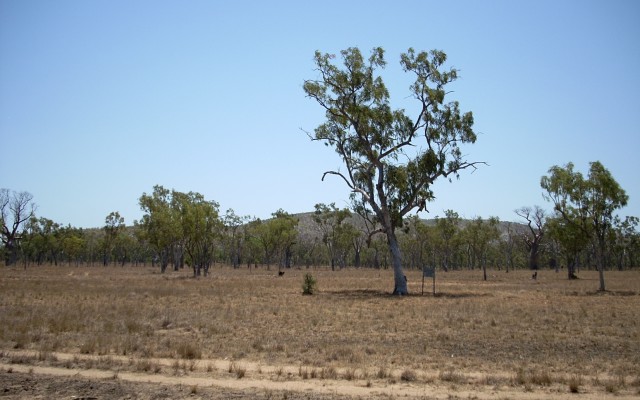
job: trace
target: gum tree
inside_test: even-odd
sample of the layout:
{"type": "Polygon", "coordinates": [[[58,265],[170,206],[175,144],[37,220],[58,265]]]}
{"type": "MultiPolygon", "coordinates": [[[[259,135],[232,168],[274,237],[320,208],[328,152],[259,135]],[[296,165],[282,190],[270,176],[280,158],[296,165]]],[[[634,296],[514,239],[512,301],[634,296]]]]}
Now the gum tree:
{"type": "Polygon", "coordinates": [[[410,116],[402,109],[392,109],[388,90],[378,73],[386,64],[383,48],[373,48],[368,59],[364,59],[358,47],[341,51],[342,66],[334,64],[335,56],[316,51],[314,59],[319,78],[304,82],[304,92],[324,109],[326,121],[316,128],[311,138],[333,148],[341,158],[346,170],[328,170],[321,176],[334,175],[343,180],[352,192],[351,196],[354,206],[362,204],[381,227],[373,233],[383,233],[386,237],[394,270],[394,294],[404,295],[408,292],[402,266],[402,259],[395,229],[402,226],[402,218],[413,210],[424,211],[427,203],[434,198],[431,186],[437,179],[458,177],[461,170],[475,168],[478,163],[466,161],[460,148],[461,143],[475,143],[476,135],[472,129],[473,117],[471,112],[462,113],[457,102],[445,102],[448,85],[458,78],[458,70],[444,67],[447,57],[443,51],[417,52],[411,48],[401,55],[400,63],[404,71],[416,78],[409,88],[409,96],[416,100],[415,115],[410,116]]]}
{"type": "Polygon", "coordinates": [[[436,217],[436,222],[435,229],[440,240],[440,248],[442,255],[442,267],[446,272],[451,266],[453,257],[457,243],[455,242],[460,231],[460,218],[458,213],[452,210],[446,210],[444,219],[436,217]]]}
{"type": "Polygon", "coordinates": [[[477,266],[482,268],[483,272],[483,280],[487,281],[487,273],[486,269],[487,261],[491,244],[500,238],[499,225],[499,219],[496,217],[491,217],[484,221],[480,216],[468,223],[463,232],[464,237],[467,243],[469,257],[468,262],[472,269],[477,266]]]}
{"type": "Polygon", "coordinates": [[[225,239],[228,255],[234,269],[239,267],[244,237],[241,230],[249,221],[251,217],[245,216],[238,216],[233,209],[229,208],[226,212],[222,219],[224,227],[223,229],[226,235],[225,239]]]}
{"type": "Polygon", "coordinates": [[[576,229],[592,240],[595,246],[599,273],[600,291],[605,291],[604,268],[608,258],[607,249],[607,237],[611,233],[615,216],[614,212],[618,209],[626,206],[628,199],[627,195],[610,173],[598,160],[590,163],[587,179],[579,172],[573,170],[574,166],[571,162],[564,167],[554,166],[549,169],[549,175],[541,177],[541,187],[546,191],[545,197],[553,203],[555,210],[566,224],[572,229],[576,229]]]}
{"type": "MultiPolygon", "coordinates": [[[[107,266],[109,262],[109,258],[113,255],[118,244],[117,242],[120,235],[126,227],[124,222],[124,218],[116,210],[107,215],[103,229],[105,233],[103,246],[103,265],[107,266]]],[[[114,266],[116,262],[116,258],[114,258],[114,266]]]]}
{"type": "Polygon", "coordinates": [[[528,251],[528,266],[530,270],[538,270],[539,266],[539,256],[542,249],[542,243],[546,229],[546,218],[545,211],[537,205],[532,208],[527,206],[518,209],[513,211],[519,216],[527,221],[528,232],[522,236],[528,251]]]}
{"type": "Polygon", "coordinates": [[[614,227],[615,235],[613,237],[614,245],[613,245],[616,250],[618,268],[621,270],[627,267],[632,267],[638,265],[637,258],[638,250],[640,247],[640,234],[637,229],[638,225],[640,221],[638,217],[632,216],[626,216],[624,220],[617,218],[614,223],[615,229],[614,227]]]}
{"type": "Polygon", "coordinates": [[[219,217],[219,204],[214,201],[208,201],[199,193],[195,192],[183,193],[174,191],[172,197],[174,207],[179,217],[183,241],[188,263],[192,268],[194,273],[194,277],[198,277],[202,275],[207,276],[209,268],[214,259],[214,244],[223,228],[223,224],[219,217]]]}
{"type": "MultiPolygon", "coordinates": [[[[162,274],[166,271],[172,254],[174,254],[174,248],[180,245],[181,233],[181,228],[175,210],[172,206],[172,202],[173,192],[159,185],[155,185],[152,194],[143,193],[139,200],[139,205],[144,214],[139,224],[141,231],[142,238],[148,242],[154,252],[159,263],[162,274]]],[[[178,269],[179,263],[174,263],[174,269],[178,269]]]]}
{"type": "Polygon", "coordinates": [[[547,229],[549,233],[549,237],[556,242],[565,260],[567,267],[567,276],[569,280],[578,279],[576,272],[579,265],[580,255],[588,246],[590,238],[590,232],[582,228],[578,222],[574,220],[569,220],[556,213],[556,215],[547,219],[547,229]]]}
{"type": "Polygon", "coordinates": [[[332,270],[335,270],[335,264],[339,254],[341,252],[340,245],[340,238],[343,237],[341,227],[345,221],[351,214],[348,209],[339,209],[333,202],[329,205],[320,203],[315,205],[315,211],[313,215],[313,220],[319,228],[322,234],[322,241],[328,251],[332,270]]]}
{"type": "Polygon", "coordinates": [[[273,218],[263,221],[258,220],[253,223],[252,229],[255,242],[261,248],[263,256],[263,262],[267,264],[267,268],[269,269],[276,256],[280,256],[279,269],[284,264],[285,267],[290,267],[292,254],[292,248],[296,241],[297,235],[297,231],[298,219],[281,209],[272,214],[273,218]]]}

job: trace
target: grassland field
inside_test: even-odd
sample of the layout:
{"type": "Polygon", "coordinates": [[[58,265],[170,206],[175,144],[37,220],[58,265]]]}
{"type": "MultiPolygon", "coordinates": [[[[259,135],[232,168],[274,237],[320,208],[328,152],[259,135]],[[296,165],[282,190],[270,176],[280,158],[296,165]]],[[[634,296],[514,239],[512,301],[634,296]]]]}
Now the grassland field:
{"type": "Polygon", "coordinates": [[[640,394],[640,271],[606,271],[607,292],[599,292],[597,271],[580,271],[578,280],[566,280],[566,273],[542,270],[534,281],[529,271],[489,271],[488,281],[482,281],[481,270],[438,272],[434,297],[430,278],[425,281],[423,296],[421,271],[407,270],[410,296],[391,296],[392,274],[391,270],[310,268],[289,269],[280,277],[276,268],[234,268],[217,264],[206,278],[193,279],[190,269],[162,273],[152,267],[88,266],[0,267],[0,368],[5,398],[30,398],[57,394],[64,398],[101,394],[100,398],[407,398],[576,398],[637,398],[640,394]],[[319,292],[310,296],[302,296],[303,274],[310,273],[317,279],[319,292]],[[43,384],[53,376],[64,377],[65,385],[43,384]],[[105,389],[117,384],[120,390],[105,389]]]}

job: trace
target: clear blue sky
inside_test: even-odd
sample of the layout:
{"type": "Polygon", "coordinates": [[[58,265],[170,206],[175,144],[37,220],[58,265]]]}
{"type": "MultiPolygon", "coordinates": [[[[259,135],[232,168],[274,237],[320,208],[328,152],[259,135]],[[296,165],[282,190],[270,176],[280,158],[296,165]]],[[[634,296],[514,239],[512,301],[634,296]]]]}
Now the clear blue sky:
{"type": "Polygon", "coordinates": [[[478,142],[463,149],[469,160],[490,164],[452,183],[442,182],[434,186],[437,199],[422,216],[429,219],[451,208],[467,218],[497,216],[503,220],[519,220],[512,210],[529,204],[551,208],[542,198],[539,180],[551,166],[572,162],[585,173],[590,161],[600,160],[631,197],[628,207],[619,214],[640,216],[640,1],[319,1],[134,1],[0,0],[0,187],[33,193],[39,216],[80,227],[101,227],[110,211],[119,211],[128,225],[142,216],[137,199],[158,184],[181,191],[196,191],[241,215],[268,217],[279,208],[292,213],[310,211],[320,202],[347,206],[349,191],[339,179],[320,180],[323,171],[341,167],[334,151],[308,139],[302,130],[311,131],[323,121],[323,111],[302,92],[303,80],[317,77],[313,63],[314,50],[334,53],[355,45],[367,53],[373,46],[383,46],[389,64],[382,74],[391,92],[393,106],[407,107],[408,82],[398,65],[399,54],[411,46],[418,50],[442,49],[449,55],[449,64],[462,71],[450,97],[459,101],[463,111],[474,111],[478,142]]]}

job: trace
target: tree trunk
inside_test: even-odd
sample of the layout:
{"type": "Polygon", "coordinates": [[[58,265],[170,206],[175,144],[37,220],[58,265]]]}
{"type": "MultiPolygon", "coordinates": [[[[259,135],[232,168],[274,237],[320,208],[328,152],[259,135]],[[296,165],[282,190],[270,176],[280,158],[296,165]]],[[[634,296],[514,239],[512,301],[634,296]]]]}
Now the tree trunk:
{"type": "Polygon", "coordinates": [[[529,269],[532,270],[538,270],[539,265],[538,264],[539,243],[532,243],[530,247],[529,258],[529,269]]]}
{"type": "Polygon", "coordinates": [[[208,262],[204,264],[203,271],[205,277],[209,276],[208,275],[208,272],[210,268],[211,265],[210,262],[208,262]]]}
{"type": "Polygon", "coordinates": [[[161,273],[165,273],[166,270],[169,262],[168,251],[166,252],[161,252],[160,257],[161,273]]]}
{"type": "Polygon", "coordinates": [[[408,295],[407,280],[402,268],[401,255],[399,245],[394,231],[388,230],[387,235],[388,243],[392,259],[392,263],[394,271],[394,286],[393,295],[408,295]]]}
{"type": "Polygon", "coordinates": [[[605,286],[604,273],[604,267],[605,266],[601,265],[599,267],[599,284],[600,282],[599,291],[605,292],[604,291],[606,290],[605,286]]]}
{"type": "Polygon", "coordinates": [[[379,255],[379,251],[377,247],[375,248],[374,259],[374,268],[378,269],[380,268],[379,255]]]}
{"type": "Polygon", "coordinates": [[[5,265],[8,266],[15,265],[17,261],[17,246],[16,246],[11,242],[9,242],[5,247],[7,250],[5,258],[5,265]]]}
{"type": "Polygon", "coordinates": [[[288,246],[285,250],[285,268],[291,268],[292,263],[293,253],[291,249],[291,246],[288,246]]]}
{"type": "Polygon", "coordinates": [[[597,256],[598,260],[599,278],[599,291],[603,292],[606,290],[605,285],[604,274],[604,270],[606,255],[606,244],[603,236],[599,240],[599,247],[597,256]]]}
{"type": "Polygon", "coordinates": [[[570,280],[577,278],[574,272],[575,270],[575,257],[573,256],[567,256],[566,260],[567,264],[567,268],[568,278],[570,280]]]}

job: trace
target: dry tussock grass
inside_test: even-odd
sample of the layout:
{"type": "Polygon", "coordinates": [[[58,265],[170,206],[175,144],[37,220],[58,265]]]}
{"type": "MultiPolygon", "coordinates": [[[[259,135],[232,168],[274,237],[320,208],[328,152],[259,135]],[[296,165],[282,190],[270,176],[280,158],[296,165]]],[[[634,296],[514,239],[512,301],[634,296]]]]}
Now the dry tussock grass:
{"type": "Polygon", "coordinates": [[[384,270],[310,270],[320,286],[317,295],[302,296],[300,287],[306,270],[290,270],[282,277],[265,269],[213,268],[210,277],[197,280],[189,278],[191,271],[161,273],[149,268],[109,268],[43,267],[26,270],[6,268],[0,270],[0,349],[29,349],[46,358],[54,352],[95,355],[99,361],[110,355],[140,358],[132,369],[158,374],[163,368],[146,358],[175,358],[174,374],[185,372],[200,359],[232,359],[230,372],[241,378],[247,373],[239,359],[269,365],[301,365],[298,375],[303,379],[391,380],[409,381],[430,380],[428,372],[436,371],[439,380],[456,384],[469,382],[468,373],[482,373],[486,382],[504,382],[506,375],[513,385],[542,386],[561,383],[578,393],[587,376],[606,375],[597,382],[612,394],[640,380],[640,272],[607,272],[607,285],[612,292],[597,294],[597,272],[581,272],[581,280],[569,281],[561,274],[542,270],[537,281],[531,281],[529,271],[494,272],[486,283],[477,271],[439,273],[436,295],[420,296],[420,272],[408,271],[411,296],[389,297],[392,273],[384,270]]]}

